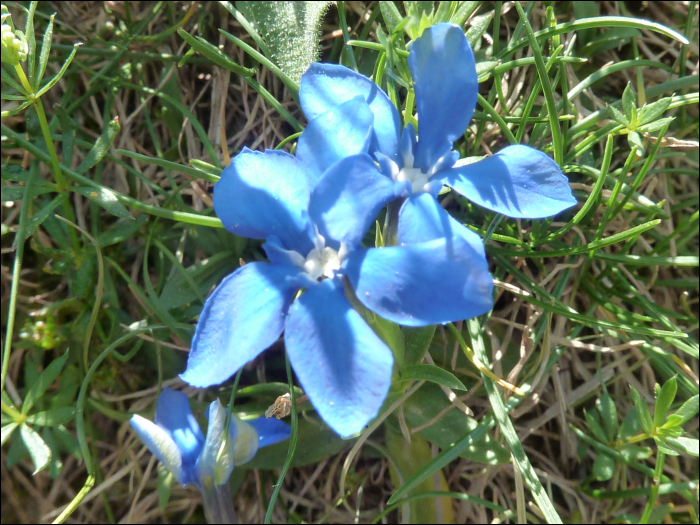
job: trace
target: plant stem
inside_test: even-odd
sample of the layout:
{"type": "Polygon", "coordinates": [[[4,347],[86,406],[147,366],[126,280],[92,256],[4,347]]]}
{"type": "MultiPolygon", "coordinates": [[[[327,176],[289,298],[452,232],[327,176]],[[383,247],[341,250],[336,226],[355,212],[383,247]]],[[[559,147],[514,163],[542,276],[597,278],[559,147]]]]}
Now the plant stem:
{"type": "Polygon", "coordinates": [[[213,485],[213,478],[206,478],[201,488],[200,487],[206,522],[212,524],[234,524],[238,523],[237,517],[233,505],[228,482],[218,485],[213,485]]]}
{"type": "Polygon", "coordinates": [[[649,520],[651,514],[653,510],[658,493],[663,473],[663,468],[665,460],[665,453],[659,449],[658,452],[655,469],[654,477],[649,498],[643,513],[639,521],[639,524],[646,524],[649,520]]]}
{"type": "MultiPolygon", "coordinates": [[[[21,65],[15,64],[15,70],[23,86],[28,92],[33,105],[36,111],[44,140],[50,157],[52,170],[56,182],[60,193],[64,193],[68,191],[68,187],[60,167],[60,163],[53,142],[49,126],[40,97],[36,97],[35,91],[31,86],[21,65]]],[[[73,211],[68,200],[63,202],[63,207],[66,218],[75,224],[76,220],[73,211]]],[[[79,241],[76,233],[73,229],[69,229],[69,233],[74,249],[77,251],[79,247],[79,241]]]]}
{"type": "Polygon", "coordinates": [[[383,234],[384,240],[384,246],[398,246],[398,236],[399,212],[405,199],[397,199],[388,204],[383,234]]]}

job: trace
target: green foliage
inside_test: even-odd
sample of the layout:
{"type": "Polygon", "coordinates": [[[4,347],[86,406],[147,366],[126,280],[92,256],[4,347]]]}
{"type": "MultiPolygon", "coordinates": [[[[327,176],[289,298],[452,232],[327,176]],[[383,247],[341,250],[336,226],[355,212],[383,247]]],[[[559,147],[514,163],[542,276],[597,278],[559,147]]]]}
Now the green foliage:
{"type": "MultiPolygon", "coordinates": [[[[460,469],[459,458],[491,467],[515,460],[534,505],[545,511],[550,497],[562,519],[577,519],[557,492],[542,489],[541,458],[529,450],[548,440],[579,439],[584,482],[571,487],[587,507],[589,498],[616,500],[603,510],[605,519],[646,523],[697,520],[696,479],[682,483],[664,476],[665,455],[682,455],[674,471],[688,468],[686,456],[697,456],[698,387],[689,374],[697,358],[697,146],[697,77],[687,64],[697,63],[697,18],[672,15],[676,28],[627,14],[628,4],[617,4],[624,17],[605,4],[575,2],[569,6],[516,3],[382,1],[375,4],[341,4],[324,18],[344,34],[320,42],[332,44],[319,55],[320,24],[330,3],[237,2],[196,3],[184,14],[166,3],[126,3],[99,11],[108,23],[85,32],[47,4],[8,5],[25,29],[16,29],[5,5],[2,12],[2,146],[3,252],[12,265],[8,305],[3,304],[2,437],[7,469],[46,470],[54,480],[74,455],[72,478],[86,485],[57,521],[65,520],[103,474],[99,445],[116,446],[106,424],[123,424],[134,408],[145,409],[152,388],[181,373],[195,321],[211,288],[242,263],[263,259],[260,243],[224,231],[208,200],[223,168],[219,130],[207,129],[216,96],[209,78],[215,66],[233,73],[226,109],[229,157],[241,146],[291,148],[302,130],[297,106],[281,103],[281,84],[297,98],[300,75],[314,59],[354,65],[385,89],[406,123],[420,121],[407,59],[412,41],[431,25],[446,21],[462,26],[475,51],[481,93],[472,124],[455,144],[466,164],[516,141],[537,147],[558,161],[572,183],[580,206],[548,221],[514,221],[493,215],[445,188],[440,198],[453,216],[484,238],[499,294],[492,320],[479,319],[466,338],[486,367],[541,398],[506,396],[461,353],[453,336],[436,327],[406,328],[366,313],[374,329],[391,346],[397,364],[390,402],[426,381],[385,419],[349,467],[347,493],[318,507],[335,513],[356,502],[359,519],[371,518],[368,502],[381,501],[387,513],[420,496],[411,507],[426,510],[421,520],[435,517],[437,500],[457,499],[487,510],[492,521],[515,520],[515,511],[461,492],[428,495],[443,468],[460,469]],[[536,423],[552,396],[548,381],[557,372],[595,386],[567,407],[568,429],[558,421],[520,443],[524,423],[536,423]],[[367,497],[378,455],[402,463],[392,496],[367,497]],[[630,389],[630,402],[615,379],[633,374],[644,384],[651,372],[660,384],[652,393],[630,389]],[[665,503],[678,500],[696,509],[682,516],[665,503]],[[94,239],[106,262],[101,282],[96,249],[85,234],[94,239]],[[639,44],[642,33],[653,39],[653,57],[639,44]],[[236,21],[220,27],[222,5],[236,21]],[[410,464],[408,434],[420,459],[410,464]],[[629,514],[616,515],[622,504],[629,514]]],[[[306,402],[300,405],[295,452],[285,443],[261,450],[252,462],[235,471],[241,485],[246,469],[312,465],[357,444],[328,430],[306,402]]],[[[286,391],[282,353],[274,350],[245,370],[234,410],[246,416],[260,414],[286,391]]],[[[89,516],[117,522],[128,484],[119,479],[90,502],[89,516]]],[[[143,493],[158,490],[158,503],[172,521],[172,478],[159,468],[157,485],[147,481],[143,493]]],[[[379,220],[365,246],[390,244],[379,220]]],[[[207,392],[196,414],[200,418],[212,395],[229,395],[230,386],[207,392]]],[[[117,462],[132,461],[132,451],[121,450],[117,462]]],[[[277,509],[290,507],[283,491],[277,509]]],[[[285,516],[290,521],[301,521],[299,510],[285,516]]]]}
{"type": "Polygon", "coordinates": [[[248,17],[264,40],[270,52],[269,58],[290,78],[296,83],[300,81],[302,73],[307,69],[310,64],[318,59],[318,51],[320,23],[331,2],[319,2],[301,1],[299,2],[239,2],[241,9],[248,17]]]}

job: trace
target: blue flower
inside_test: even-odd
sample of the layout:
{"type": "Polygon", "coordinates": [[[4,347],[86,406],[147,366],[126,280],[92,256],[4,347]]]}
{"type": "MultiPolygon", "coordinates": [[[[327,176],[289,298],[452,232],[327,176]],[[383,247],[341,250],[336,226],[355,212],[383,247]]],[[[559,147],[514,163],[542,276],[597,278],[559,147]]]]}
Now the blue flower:
{"type": "MultiPolygon", "coordinates": [[[[384,92],[371,80],[342,66],[314,63],[302,77],[300,100],[304,112],[310,120],[347,100],[360,96],[366,100],[374,116],[373,130],[369,152],[379,163],[384,177],[373,176],[374,190],[364,187],[362,197],[345,200],[345,206],[335,206],[333,215],[324,215],[330,230],[337,226],[337,218],[350,212],[357,200],[371,194],[375,206],[363,208],[370,213],[398,196],[407,197],[399,212],[399,244],[417,242],[445,233],[464,234],[467,230],[449,216],[435,198],[443,184],[483,207],[510,217],[531,219],[551,216],[576,204],[565,178],[557,164],[541,151],[522,145],[514,145],[478,162],[466,164],[458,162],[459,154],[453,150],[453,142],[462,135],[471,119],[476,104],[478,87],[474,56],[468,41],[459,27],[449,24],[440,24],[429,28],[412,45],[408,61],[414,82],[419,131],[417,138],[411,123],[401,131],[399,114],[384,92]]],[[[339,186],[361,187],[364,181],[348,181],[349,174],[335,173],[336,180],[323,181],[325,191],[332,192],[339,186]]]]}
{"type": "Polygon", "coordinates": [[[138,415],[134,415],[130,422],[133,429],[150,450],[174,476],[181,485],[194,484],[201,489],[209,485],[220,485],[227,482],[235,465],[243,464],[251,460],[259,448],[277,443],[290,437],[290,427],[283,422],[273,419],[258,418],[244,421],[233,415],[229,427],[229,438],[223,451],[226,411],[217,398],[208,408],[209,421],[206,440],[191,411],[187,397],[184,393],[165,387],[158,397],[154,423],[138,415]]]}
{"type": "Polygon", "coordinates": [[[363,250],[361,242],[378,210],[373,177],[387,179],[377,171],[375,162],[365,153],[371,145],[374,115],[362,97],[354,97],[311,121],[299,139],[296,157],[281,151],[253,152],[245,148],[224,171],[214,190],[214,209],[226,228],[237,235],[267,240],[263,246],[271,263],[250,262],[224,279],[207,300],[200,315],[183,379],[200,388],[222,382],[276,341],[284,331],[285,348],[300,383],[321,417],[341,436],[351,436],[361,430],[377,413],[390,387],[393,353],[350,304],[345,292],[349,282],[360,302],[386,319],[405,325],[420,326],[471,318],[492,308],[492,285],[481,241],[476,234],[431,238],[410,246],[363,250]],[[329,180],[339,181],[332,189],[326,185],[329,180]],[[360,181],[355,187],[345,182],[360,181]],[[339,206],[347,212],[335,213],[339,206]]]}

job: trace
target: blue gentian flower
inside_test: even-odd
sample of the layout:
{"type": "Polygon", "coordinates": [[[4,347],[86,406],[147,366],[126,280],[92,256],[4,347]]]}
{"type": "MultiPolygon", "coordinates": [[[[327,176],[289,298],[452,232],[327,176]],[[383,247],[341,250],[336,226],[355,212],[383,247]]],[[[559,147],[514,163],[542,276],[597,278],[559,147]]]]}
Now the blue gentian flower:
{"type": "Polygon", "coordinates": [[[284,334],[285,348],[299,381],[322,418],[343,437],[359,432],[377,413],[390,387],[393,353],[351,305],[345,294],[348,281],[360,301],[383,317],[403,325],[422,326],[469,318],[488,311],[492,306],[492,282],[481,241],[475,233],[427,238],[411,246],[363,250],[361,242],[377,212],[372,176],[383,178],[366,152],[372,143],[374,115],[362,96],[353,98],[311,121],[299,139],[296,157],[281,151],[256,152],[245,149],[228,165],[214,189],[214,208],[226,229],[238,235],[266,240],[263,246],[271,262],[250,262],[223,280],[205,303],[197,325],[183,379],[200,388],[222,382],[284,334]],[[340,181],[331,189],[324,181],[340,181]],[[335,213],[338,206],[346,210],[344,214],[335,213]],[[356,208],[346,206],[350,199],[356,208]]]}
{"type": "Polygon", "coordinates": [[[465,164],[458,162],[459,154],[452,149],[454,141],[463,134],[472,117],[477,100],[477,76],[473,52],[461,28],[450,24],[439,24],[427,29],[412,43],[408,63],[413,77],[419,130],[417,136],[411,123],[400,132],[400,115],[384,92],[371,80],[343,66],[313,63],[301,79],[300,101],[304,112],[310,120],[326,112],[335,105],[359,96],[366,100],[375,118],[369,153],[379,162],[384,177],[373,176],[362,181],[348,181],[349,173],[334,173],[336,179],[324,181],[324,190],[333,193],[339,187],[363,187],[362,193],[351,196],[324,217],[331,231],[338,223],[338,218],[359,209],[370,214],[398,196],[407,198],[399,211],[399,243],[418,242],[445,232],[458,233],[467,231],[444,211],[435,198],[444,184],[476,204],[509,217],[534,219],[551,216],[576,204],[565,177],[556,163],[541,151],[522,145],[511,145],[494,155],[474,163],[465,164]],[[369,198],[375,199],[374,206],[366,206],[369,198]],[[357,200],[363,200],[364,206],[358,208],[357,200]]]}
{"type": "Polygon", "coordinates": [[[274,419],[259,418],[243,421],[233,414],[229,427],[229,439],[223,451],[226,411],[217,398],[208,408],[208,427],[206,439],[191,411],[187,397],[184,393],[165,387],[158,397],[154,423],[138,415],[134,415],[130,422],[133,429],[154,455],[174,476],[181,485],[195,484],[201,490],[209,486],[217,486],[227,482],[235,465],[243,464],[251,460],[259,448],[277,443],[289,438],[290,428],[285,422],[274,419]]]}

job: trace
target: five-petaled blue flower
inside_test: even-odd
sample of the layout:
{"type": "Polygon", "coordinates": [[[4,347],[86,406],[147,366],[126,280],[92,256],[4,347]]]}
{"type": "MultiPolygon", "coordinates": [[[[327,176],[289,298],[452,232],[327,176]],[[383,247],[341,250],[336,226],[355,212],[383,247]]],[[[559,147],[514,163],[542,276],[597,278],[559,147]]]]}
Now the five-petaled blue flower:
{"type": "Polygon", "coordinates": [[[208,427],[206,439],[191,411],[187,397],[184,393],[165,387],[158,397],[154,423],[138,415],[134,415],[129,423],[151,452],[174,476],[181,485],[195,484],[200,490],[209,486],[217,486],[227,482],[235,465],[243,464],[251,460],[259,448],[277,443],[290,437],[290,428],[286,423],[273,419],[260,418],[243,421],[233,414],[229,427],[229,438],[223,451],[226,411],[217,398],[208,408],[208,427]]]}
{"type": "Polygon", "coordinates": [[[390,388],[393,354],[346,298],[346,287],[351,286],[359,301],[384,318],[403,325],[422,326],[469,318],[487,312],[492,306],[492,283],[480,238],[474,234],[466,240],[460,235],[427,238],[407,247],[363,249],[361,242],[375,216],[363,208],[376,206],[374,200],[362,201],[363,187],[371,186],[371,178],[353,189],[339,184],[335,191],[315,191],[325,180],[336,180],[341,173],[354,182],[376,170],[374,161],[365,153],[372,143],[374,115],[362,96],[353,98],[312,120],[299,139],[296,157],[281,151],[254,152],[246,149],[234,158],[214,188],[214,209],[226,228],[238,235],[266,240],[264,248],[271,263],[250,262],[223,280],[205,303],[197,325],[183,380],[200,387],[221,383],[277,340],[283,331],[288,357],[306,394],[323,419],[343,437],[358,433],[377,413],[390,388]],[[344,197],[351,192],[357,209],[347,209],[344,197]],[[348,211],[344,214],[335,213],[337,206],[348,211]]]}
{"type": "Polygon", "coordinates": [[[383,91],[371,80],[343,66],[314,63],[303,76],[300,94],[302,109],[309,119],[315,118],[336,105],[359,96],[366,100],[375,117],[369,153],[379,162],[383,176],[375,176],[376,169],[363,174],[359,170],[333,173],[334,178],[323,178],[316,192],[338,193],[338,188],[344,188],[343,204],[324,216],[329,232],[334,233],[339,217],[354,213],[374,214],[386,204],[397,197],[407,197],[399,212],[399,244],[415,242],[451,233],[465,235],[469,231],[447,214],[435,198],[442,186],[447,185],[476,204],[510,217],[531,219],[551,216],[576,204],[565,177],[557,164],[541,151],[522,145],[513,145],[486,159],[465,165],[458,162],[459,154],[453,150],[453,142],[462,135],[471,119],[477,100],[477,76],[473,52],[461,28],[450,24],[440,24],[427,29],[412,44],[408,61],[414,83],[419,128],[417,138],[411,123],[400,133],[400,115],[383,91]]]}

